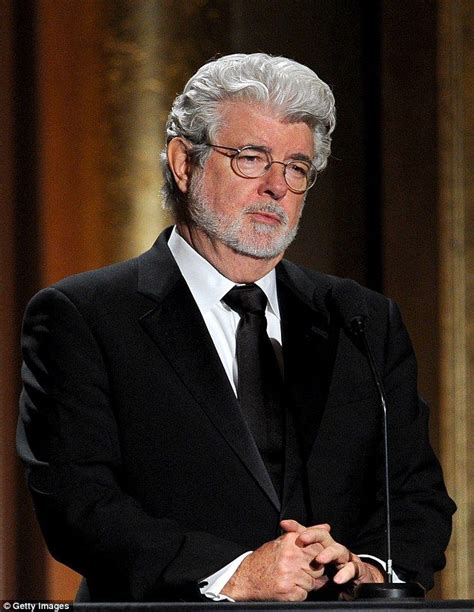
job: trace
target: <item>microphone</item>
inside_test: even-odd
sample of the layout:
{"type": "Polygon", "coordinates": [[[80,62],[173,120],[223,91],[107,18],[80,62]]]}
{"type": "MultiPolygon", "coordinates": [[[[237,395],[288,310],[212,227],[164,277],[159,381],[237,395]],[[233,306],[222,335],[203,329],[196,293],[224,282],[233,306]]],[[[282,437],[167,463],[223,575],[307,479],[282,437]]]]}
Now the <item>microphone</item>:
{"type": "Polygon", "coordinates": [[[387,581],[383,583],[361,583],[354,588],[354,599],[388,599],[425,598],[425,588],[417,582],[394,583],[392,554],[391,549],[391,507],[390,476],[389,472],[390,460],[388,438],[388,424],[386,395],[366,332],[366,327],[369,320],[368,310],[359,285],[350,279],[340,281],[333,293],[333,302],[345,327],[351,336],[361,341],[371,372],[380,402],[383,434],[384,490],[386,537],[386,567],[387,581]]]}

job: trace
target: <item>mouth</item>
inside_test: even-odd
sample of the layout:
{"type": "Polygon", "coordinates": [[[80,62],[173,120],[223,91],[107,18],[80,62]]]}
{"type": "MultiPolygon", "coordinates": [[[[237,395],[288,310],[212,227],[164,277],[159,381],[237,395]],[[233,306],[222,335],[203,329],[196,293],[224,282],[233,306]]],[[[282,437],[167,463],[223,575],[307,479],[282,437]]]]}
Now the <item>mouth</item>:
{"type": "Polygon", "coordinates": [[[261,202],[249,205],[243,209],[243,213],[250,216],[251,221],[255,224],[256,228],[259,227],[260,231],[266,233],[271,233],[281,228],[287,227],[289,222],[288,216],[283,207],[271,202],[264,203],[261,202]]]}
{"type": "Polygon", "coordinates": [[[269,212],[263,211],[254,211],[248,214],[252,215],[253,220],[259,223],[265,223],[271,225],[278,225],[282,223],[281,218],[277,214],[269,212]]]}

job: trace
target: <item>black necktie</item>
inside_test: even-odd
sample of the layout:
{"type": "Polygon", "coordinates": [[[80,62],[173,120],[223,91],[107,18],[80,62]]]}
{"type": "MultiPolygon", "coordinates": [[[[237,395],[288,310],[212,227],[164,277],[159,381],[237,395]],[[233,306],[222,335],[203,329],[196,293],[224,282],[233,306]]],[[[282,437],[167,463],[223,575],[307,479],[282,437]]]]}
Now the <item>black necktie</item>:
{"type": "Polygon", "coordinates": [[[255,284],[236,286],[224,296],[223,301],[241,316],[236,337],[236,349],[238,372],[238,396],[242,411],[251,431],[277,491],[281,492],[283,464],[283,421],[281,395],[282,385],[281,376],[274,350],[266,330],[267,323],[265,313],[267,298],[263,291],[255,284]]]}

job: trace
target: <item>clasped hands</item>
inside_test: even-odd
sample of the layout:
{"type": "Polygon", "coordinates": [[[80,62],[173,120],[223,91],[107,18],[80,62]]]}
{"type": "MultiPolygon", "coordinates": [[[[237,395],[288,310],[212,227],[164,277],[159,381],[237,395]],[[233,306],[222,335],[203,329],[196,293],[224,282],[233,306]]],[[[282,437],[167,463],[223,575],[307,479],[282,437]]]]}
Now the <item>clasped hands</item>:
{"type": "Polygon", "coordinates": [[[326,573],[327,566],[333,566],[336,572],[332,579],[337,584],[371,582],[384,582],[382,572],[372,565],[366,563],[331,537],[329,524],[321,524],[306,528],[295,520],[282,520],[280,524],[284,534],[274,540],[267,542],[246,557],[222,590],[222,594],[232,598],[236,601],[262,600],[301,601],[306,599],[310,591],[317,590],[324,586],[329,579],[326,573]]]}

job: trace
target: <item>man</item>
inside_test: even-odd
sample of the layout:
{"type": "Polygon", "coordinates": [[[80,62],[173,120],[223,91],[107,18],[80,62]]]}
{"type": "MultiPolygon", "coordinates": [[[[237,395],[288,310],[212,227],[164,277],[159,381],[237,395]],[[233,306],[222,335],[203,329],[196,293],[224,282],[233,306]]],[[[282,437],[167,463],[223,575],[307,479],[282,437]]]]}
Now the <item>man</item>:
{"type": "Polygon", "coordinates": [[[200,68],[174,102],[167,126],[167,146],[164,153],[165,201],[175,214],[176,226],[164,232],[150,251],[131,261],[69,278],[39,293],[28,306],[24,324],[24,383],[18,441],[43,533],[53,555],[85,576],[92,600],[190,600],[202,598],[241,600],[299,600],[362,582],[383,582],[385,546],[381,409],[365,351],[347,326],[347,312],[365,316],[368,337],[387,392],[390,434],[394,568],[399,579],[415,579],[430,587],[433,571],[443,567],[453,505],[444,488],[441,472],[427,439],[426,408],[416,393],[416,366],[410,342],[395,305],[378,294],[282,261],[284,252],[296,233],[306,194],[327,161],[335,118],[332,92],[310,69],[284,58],[241,54],[223,57],[200,68]]]}

